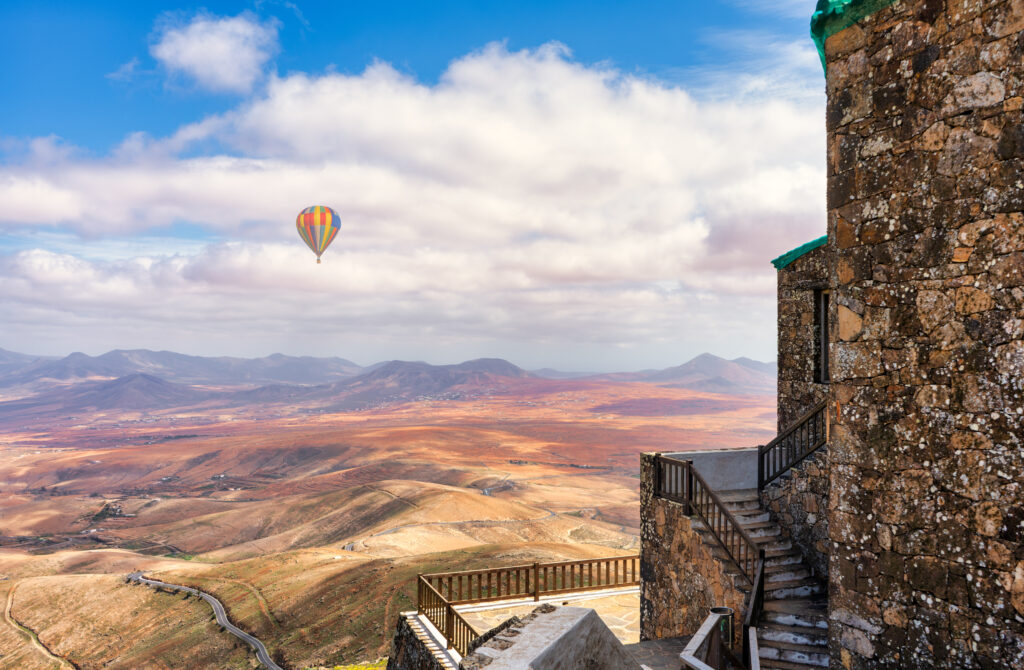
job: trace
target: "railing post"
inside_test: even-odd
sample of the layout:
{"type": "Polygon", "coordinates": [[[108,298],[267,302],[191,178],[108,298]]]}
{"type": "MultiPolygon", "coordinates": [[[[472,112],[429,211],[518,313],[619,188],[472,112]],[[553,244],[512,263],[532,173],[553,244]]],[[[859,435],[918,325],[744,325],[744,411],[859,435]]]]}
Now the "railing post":
{"type": "Polygon", "coordinates": [[[747,668],[750,668],[750,661],[751,651],[749,641],[749,631],[751,627],[745,624],[742,626],[742,641],[741,654],[742,652],[741,660],[747,668]]]}
{"type": "Polygon", "coordinates": [[[417,575],[417,613],[422,614],[423,589],[422,587],[423,577],[422,572],[417,575]]]}
{"type": "Polygon", "coordinates": [[[758,482],[757,487],[759,492],[763,491],[764,485],[764,452],[763,454],[764,445],[758,445],[757,456],[757,480],[758,482]]]}
{"type": "Polygon", "coordinates": [[[654,497],[660,497],[664,490],[664,477],[660,451],[654,454],[654,497]]]}
{"type": "Polygon", "coordinates": [[[686,502],[685,507],[685,512],[687,516],[692,515],[693,502],[694,498],[693,493],[693,460],[687,460],[684,474],[685,488],[685,498],[686,502]]]}
{"type": "Polygon", "coordinates": [[[720,650],[721,642],[721,634],[718,621],[716,621],[714,626],[711,631],[709,637],[709,641],[707,649],[706,662],[709,667],[717,669],[721,668],[721,654],[720,650]]]}
{"type": "Polygon", "coordinates": [[[453,648],[454,614],[454,610],[450,604],[446,604],[445,619],[445,626],[446,630],[444,632],[447,642],[447,648],[449,649],[453,648]]]}
{"type": "Polygon", "coordinates": [[[764,548],[760,548],[758,554],[759,563],[762,567],[762,577],[759,581],[756,595],[758,606],[759,611],[764,601],[765,584],[764,573],[767,567],[766,562],[766,551],[764,548]]]}
{"type": "Polygon", "coordinates": [[[539,564],[535,562],[533,565],[533,597],[534,601],[539,601],[539,564]]]}

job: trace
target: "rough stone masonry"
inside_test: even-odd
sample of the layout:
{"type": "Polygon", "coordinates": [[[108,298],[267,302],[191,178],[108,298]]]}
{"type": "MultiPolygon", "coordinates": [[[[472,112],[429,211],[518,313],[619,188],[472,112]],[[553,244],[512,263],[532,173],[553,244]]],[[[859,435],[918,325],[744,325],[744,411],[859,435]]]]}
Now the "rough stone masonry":
{"type": "Polygon", "coordinates": [[[830,252],[834,254],[831,347],[833,422],[830,445],[830,627],[832,658],[846,668],[1024,668],[1024,216],[1024,0],[906,0],[883,9],[827,40],[828,226],[830,252]]]}

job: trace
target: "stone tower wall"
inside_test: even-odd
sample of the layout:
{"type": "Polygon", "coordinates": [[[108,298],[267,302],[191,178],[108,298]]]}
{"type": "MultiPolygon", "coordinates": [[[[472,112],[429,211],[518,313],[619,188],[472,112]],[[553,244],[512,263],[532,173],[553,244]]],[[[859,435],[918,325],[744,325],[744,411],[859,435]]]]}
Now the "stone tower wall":
{"type": "Polygon", "coordinates": [[[833,660],[847,668],[1024,668],[1024,217],[1024,31],[1024,0],[901,0],[827,40],[828,232],[836,262],[833,276],[838,325],[832,329],[832,398],[839,406],[830,444],[830,630],[833,660]]]}
{"type": "Polygon", "coordinates": [[[830,280],[828,248],[820,247],[805,254],[777,272],[777,299],[778,303],[777,332],[778,341],[777,422],[779,432],[790,426],[801,416],[827,396],[828,385],[814,382],[815,357],[814,290],[828,288],[830,280]]]}

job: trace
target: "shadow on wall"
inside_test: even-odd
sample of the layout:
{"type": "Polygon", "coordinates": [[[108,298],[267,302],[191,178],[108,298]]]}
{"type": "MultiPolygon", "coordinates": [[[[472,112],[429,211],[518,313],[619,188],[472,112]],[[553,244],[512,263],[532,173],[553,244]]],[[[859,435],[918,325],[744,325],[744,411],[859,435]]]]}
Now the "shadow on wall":
{"type": "Polygon", "coordinates": [[[713,490],[721,491],[757,488],[757,447],[750,448],[694,451],[667,453],[662,455],[682,460],[692,460],[697,470],[713,490]]]}

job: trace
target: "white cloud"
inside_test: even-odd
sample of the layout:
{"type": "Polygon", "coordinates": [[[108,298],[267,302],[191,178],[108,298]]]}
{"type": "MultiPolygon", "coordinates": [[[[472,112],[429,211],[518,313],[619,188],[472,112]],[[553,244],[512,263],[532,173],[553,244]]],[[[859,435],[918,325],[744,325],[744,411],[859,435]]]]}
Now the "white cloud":
{"type": "Polygon", "coordinates": [[[559,44],[519,53],[494,45],[455,61],[436,85],[426,86],[380,62],[357,75],[271,77],[263,93],[225,114],[200,120],[166,139],[132,136],[108,159],[88,160],[76,157],[0,168],[0,225],[42,224],[101,238],[86,253],[21,249],[0,259],[0,321],[12,324],[8,338],[29,332],[47,310],[80,318],[76,333],[94,332],[111,346],[159,346],[226,353],[216,342],[242,342],[256,353],[277,349],[346,355],[366,361],[397,356],[436,359],[423,349],[495,355],[533,343],[535,363],[553,364],[580,351],[629,351],[639,367],[658,363],[643,358],[645,352],[749,354],[771,359],[774,348],[774,274],[768,259],[822,233],[824,226],[822,100],[776,92],[761,98],[696,97],[680,86],[575,62],[559,44]],[[315,202],[334,206],[342,215],[342,231],[318,267],[293,230],[295,212],[315,202]],[[126,241],[181,221],[202,225],[231,243],[171,246],[173,253],[154,253],[154,245],[129,245],[126,241]],[[185,158],[197,146],[223,146],[226,152],[185,158]],[[298,338],[304,332],[324,333],[323,338],[298,338]]]}
{"type": "Polygon", "coordinates": [[[105,75],[108,78],[117,81],[130,81],[136,74],[140,62],[137,57],[133,57],[130,61],[124,63],[115,70],[105,75]]]}
{"type": "Polygon", "coordinates": [[[158,29],[155,42],[150,49],[151,54],[170,72],[183,74],[193,79],[200,87],[212,91],[247,93],[264,74],[264,68],[278,48],[277,24],[274,20],[262,22],[252,14],[244,12],[235,17],[223,17],[201,14],[194,17],[186,25],[168,20],[158,29]]]}

